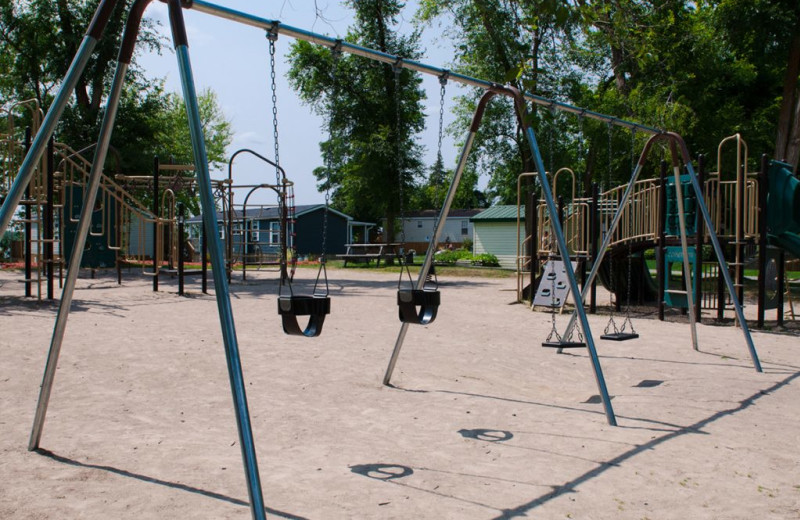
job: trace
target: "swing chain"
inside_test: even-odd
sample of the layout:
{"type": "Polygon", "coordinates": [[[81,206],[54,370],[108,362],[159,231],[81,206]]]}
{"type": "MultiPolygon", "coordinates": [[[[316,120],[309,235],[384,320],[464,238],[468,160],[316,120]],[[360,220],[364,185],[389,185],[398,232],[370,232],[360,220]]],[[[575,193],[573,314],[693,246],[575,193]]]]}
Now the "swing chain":
{"type": "MultiPolygon", "coordinates": [[[[632,279],[632,241],[629,237],[628,250],[628,263],[626,304],[625,319],[621,327],[621,332],[625,332],[628,326],[630,326],[630,332],[636,334],[630,315],[631,303],[632,279]]],[[[634,236],[634,215],[633,211],[634,203],[634,197],[629,200],[628,211],[629,233],[634,236]]],[[[635,149],[636,127],[633,127],[631,134],[631,172],[635,167],[634,153],[635,149]]]]}
{"type": "Polygon", "coordinates": [[[397,170],[399,201],[399,207],[401,231],[401,245],[400,258],[401,265],[405,264],[404,259],[405,251],[404,251],[406,239],[405,230],[404,197],[404,189],[402,176],[400,155],[402,147],[400,135],[401,115],[400,86],[401,88],[400,76],[402,69],[402,58],[397,58],[397,60],[392,66],[394,75],[395,113],[396,113],[395,140],[396,147],[395,154],[395,166],[397,170]]]}
{"type": "MultiPolygon", "coordinates": [[[[439,76],[440,88],[440,98],[439,111],[438,132],[437,159],[437,167],[442,168],[442,153],[443,131],[443,126],[444,110],[446,89],[449,73],[450,72],[446,71],[441,75],[439,76]]],[[[441,174],[441,170],[437,173],[441,174]]]]}
{"type": "MultiPolygon", "coordinates": [[[[279,221],[284,218],[284,222],[281,226],[280,233],[285,242],[287,232],[285,224],[287,215],[283,215],[286,210],[285,187],[282,182],[280,170],[278,121],[277,100],[276,71],[275,56],[276,48],[275,43],[277,39],[277,25],[273,25],[267,33],[267,38],[269,43],[271,91],[273,136],[274,146],[276,185],[284,187],[284,191],[279,191],[277,197],[279,221]]],[[[281,280],[288,275],[287,269],[287,259],[285,249],[281,246],[280,255],[281,272],[281,280]]]]}
{"type": "Polygon", "coordinates": [[[584,177],[586,174],[587,167],[585,163],[584,122],[584,118],[585,110],[582,110],[579,115],[578,122],[578,168],[582,169],[583,173],[578,175],[578,193],[580,197],[584,196],[584,177]]]}

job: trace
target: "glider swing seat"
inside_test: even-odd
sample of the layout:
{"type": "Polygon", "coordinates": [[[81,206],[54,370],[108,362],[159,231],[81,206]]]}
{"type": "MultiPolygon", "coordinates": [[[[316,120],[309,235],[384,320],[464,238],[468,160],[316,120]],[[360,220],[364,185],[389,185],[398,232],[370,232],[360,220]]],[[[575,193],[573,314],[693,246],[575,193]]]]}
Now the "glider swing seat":
{"type": "MultiPolygon", "coordinates": [[[[316,337],[321,334],[326,316],[330,313],[330,303],[326,264],[326,250],[329,198],[329,192],[326,191],[325,208],[322,237],[322,254],[320,258],[320,265],[311,295],[295,294],[292,286],[293,272],[289,273],[286,248],[281,248],[281,258],[280,279],[278,299],[278,312],[281,317],[283,332],[289,335],[316,337]],[[304,328],[297,319],[308,315],[308,322],[304,328]],[[284,287],[288,288],[289,294],[284,296],[284,287]],[[322,289],[321,278],[324,283],[324,292],[322,289]]],[[[275,75],[275,42],[277,38],[277,32],[273,30],[266,33],[269,43],[274,139],[276,172],[280,177],[278,134],[277,103],[275,75]]],[[[289,237],[290,214],[294,211],[287,211],[285,198],[279,196],[279,212],[283,219],[280,231],[284,245],[289,237]]],[[[297,256],[292,240],[291,248],[292,258],[296,260],[297,256]]],[[[331,163],[329,153],[326,157],[327,167],[330,168],[331,163]]]]}

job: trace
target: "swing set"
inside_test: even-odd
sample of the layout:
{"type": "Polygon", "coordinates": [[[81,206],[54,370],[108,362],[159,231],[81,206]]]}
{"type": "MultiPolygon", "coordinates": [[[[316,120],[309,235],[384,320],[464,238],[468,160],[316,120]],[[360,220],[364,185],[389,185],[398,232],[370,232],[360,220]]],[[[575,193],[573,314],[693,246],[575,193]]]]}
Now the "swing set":
{"type": "MultiPolygon", "coordinates": [[[[182,9],[194,10],[265,30],[270,41],[270,53],[274,61],[274,40],[281,34],[329,47],[333,52],[346,52],[393,66],[398,82],[401,68],[449,79],[484,90],[478,103],[418,278],[409,289],[398,288],[399,313],[402,323],[384,379],[389,385],[409,324],[430,324],[435,319],[440,299],[432,267],[433,257],[442,232],[442,224],[449,211],[487,105],[496,95],[510,98],[538,172],[545,171],[537,139],[529,123],[527,102],[646,132],[651,134],[596,259],[583,293],[579,289],[551,188],[542,174],[537,177],[550,218],[552,235],[563,263],[568,286],[573,295],[579,294],[567,332],[579,320],[608,424],[617,424],[583,303],[587,290],[595,276],[636,178],[653,143],[666,140],[672,152],[674,176],[678,179],[681,159],[688,171],[695,192],[700,193],[686,146],[680,136],[522,92],[515,88],[477,79],[296,28],[200,0],[167,0],[169,17],[187,112],[204,225],[208,237],[218,311],[226,357],[252,514],[255,519],[265,519],[265,506],[261,486],[225,267],[225,257],[221,244],[195,85],[188,48],[188,41],[182,9]]],[[[83,251],[100,182],[127,70],[133,54],[142,17],[151,0],[134,0],[130,9],[100,130],[80,218],[49,351],[29,444],[30,451],[38,448],[83,251]]],[[[118,0],[101,0],[85,35],[0,210],[0,235],[5,232],[52,134],[118,0]]],[[[288,276],[282,277],[278,306],[286,333],[312,337],[320,334],[325,316],[330,312],[324,253],[311,295],[295,294],[288,276]],[[303,328],[297,323],[297,316],[309,316],[309,324],[303,328]]],[[[711,238],[756,368],[760,372],[760,365],[716,236],[712,231],[711,238]]],[[[689,272],[683,206],[679,196],[681,235],[687,281],[689,272]]],[[[687,289],[693,344],[697,343],[694,327],[691,290],[687,289]]],[[[714,227],[699,196],[698,205],[709,229],[714,227]]],[[[273,121],[277,135],[277,106],[273,104],[273,121]]],[[[275,164],[279,165],[276,137],[275,164]]],[[[286,259],[284,254],[282,267],[285,272],[286,259]]]]}

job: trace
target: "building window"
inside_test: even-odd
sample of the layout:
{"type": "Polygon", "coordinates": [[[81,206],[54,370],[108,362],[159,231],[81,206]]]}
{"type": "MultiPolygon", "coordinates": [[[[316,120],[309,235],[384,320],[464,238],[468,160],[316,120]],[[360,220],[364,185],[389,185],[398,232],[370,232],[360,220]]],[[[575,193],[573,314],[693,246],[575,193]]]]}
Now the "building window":
{"type": "Polygon", "coordinates": [[[469,230],[468,226],[469,222],[468,220],[462,220],[461,223],[461,233],[463,236],[467,236],[469,230]]]}
{"type": "Polygon", "coordinates": [[[269,244],[280,244],[280,221],[271,221],[269,224],[269,244]]]}
{"type": "Polygon", "coordinates": [[[420,229],[423,227],[423,222],[420,220],[418,220],[417,223],[417,228],[420,229]]]}

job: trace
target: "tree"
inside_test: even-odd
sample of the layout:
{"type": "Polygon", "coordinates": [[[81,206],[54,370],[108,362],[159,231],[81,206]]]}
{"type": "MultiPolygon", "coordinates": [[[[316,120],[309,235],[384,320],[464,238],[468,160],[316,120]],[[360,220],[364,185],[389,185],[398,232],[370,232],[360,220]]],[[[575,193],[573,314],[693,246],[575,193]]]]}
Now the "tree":
{"type": "MultiPolygon", "coordinates": [[[[390,242],[394,238],[395,220],[401,214],[401,204],[408,207],[416,179],[421,173],[421,147],[413,137],[425,127],[421,102],[424,96],[419,75],[406,69],[398,70],[397,77],[391,66],[354,56],[333,56],[331,51],[299,40],[291,46],[289,80],[302,99],[326,119],[330,137],[319,145],[329,167],[317,168],[314,173],[322,189],[331,188],[333,206],[362,220],[387,219],[386,239],[390,242]]],[[[347,3],[355,10],[355,24],[347,34],[347,41],[410,59],[418,59],[418,33],[402,37],[392,30],[403,5],[394,0],[353,0],[347,3]]]]}
{"type": "MultiPolygon", "coordinates": [[[[25,2],[0,0],[0,98],[8,100],[36,99],[43,110],[47,110],[76,52],[97,5],[96,0],[55,1],[31,0],[25,2]]],[[[182,98],[175,94],[165,94],[162,79],[148,79],[137,65],[135,53],[126,77],[111,143],[113,149],[106,166],[113,171],[118,167],[123,173],[150,173],[154,155],[184,163],[193,163],[186,112],[182,98]]],[[[114,72],[121,34],[132,0],[126,0],[115,7],[106,29],[75,88],[72,101],[65,109],[57,129],[57,139],[78,150],[95,144],[104,110],[106,98],[114,72]]],[[[213,92],[207,91],[199,94],[198,101],[205,132],[208,155],[212,167],[221,165],[225,160],[226,148],[231,141],[230,123],[226,121],[213,92]]],[[[163,42],[151,21],[144,18],[136,49],[146,48],[161,52],[163,42]]],[[[184,194],[181,198],[193,209],[198,209],[195,197],[184,194]]],[[[148,190],[137,190],[136,195],[147,201],[150,197],[148,190]]],[[[87,159],[91,159],[93,150],[89,147],[87,159]]]]}
{"type": "MultiPolygon", "coordinates": [[[[33,98],[46,111],[77,50],[97,6],[96,0],[55,1],[41,0],[18,1],[0,0],[0,98],[21,100],[33,98]]],[[[93,142],[99,123],[104,99],[111,82],[126,15],[133,0],[118,3],[99,42],[74,90],[74,100],[66,109],[58,130],[62,140],[78,148],[93,142]]],[[[138,43],[160,52],[163,43],[149,20],[144,19],[138,43]]],[[[149,93],[156,85],[151,81],[146,81],[134,58],[127,77],[137,91],[149,93]]],[[[134,104],[128,110],[136,108],[139,96],[126,96],[125,102],[134,104]]]]}
{"type": "MultiPolygon", "coordinates": [[[[576,13],[569,8],[569,4],[545,0],[511,1],[481,0],[448,0],[444,1],[424,0],[417,15],[422,24],[430,25],[445,17],[450,28],[443,35],[452,39],[457,50],[454,70],[461,73],[498,82],[505,82],[530,93],[553,97],[561,94],[560,76],[567,73],[557,48],[562,40],[571,38],[576,13]]],[[[489,105],[476,138],[468,166],[469,179],[476,183],[480,173],[488,173],[490,177],[488,185],[490,197],[500,203],[516,203],[516,178],[521,172],[535,170],[529,147],[510,102],[497,100],[489,105]]],[[[458,100],[456,110],[457,118],[450,128],[450,132],[461,132],[467,128],[476,104],[482,92],[476,90],[458,100]]],[[[549,125],[554,122],[533,112],[533,122],[549,125]]],[[[558,156],[565,152],[561,148],[552,154],[558,156]]],[[[544,134],[556,131],[548,127],[544,134]]]]}

